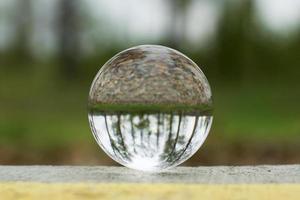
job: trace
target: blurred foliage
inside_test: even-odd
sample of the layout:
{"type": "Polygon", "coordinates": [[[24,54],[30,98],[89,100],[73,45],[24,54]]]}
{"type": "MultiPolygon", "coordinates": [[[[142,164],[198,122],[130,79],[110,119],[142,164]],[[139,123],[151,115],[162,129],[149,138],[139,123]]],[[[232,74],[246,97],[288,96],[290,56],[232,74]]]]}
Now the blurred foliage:
{"type": "MultiPolygon", "coordinates": [[[[226,1],[222,5],[219,22],[214,39],[209,47],[190,49],[184,43],[186,35],[178,30],[184,30],[186,15],[189,11],[189,5],[192,1],[177,1],[168,1],[172,16],[166,36],[155,41],[143,39],[143,43],[155,43],[176,48],[187,55],[200,65],[210,81],[215,101],[215,119],[211,133],[202,149],[198,153],[199,157],[194,157],[187,164],[242,164],[263,163],[289,163],[300,162],[299,152],[300,110],[298,103],[300,99],[299,85],[300,61],[300,24],[297,32],[283,38],[265,29],[255,14],[255,1],[226,1]]],[[[77,0],[60,0],[57,9],[59,23],[55,24],[55,35],[58,45],[53,55],[40,60],[33,55],[29,40],[32,34],[32,7],[34,2],[30,0],[15,2],[14,12],[11,16],[16,34],[15,41],[0,50],[0,164],[36,164],[47,163],[68,164],[72,163],[89,164],[102,163],[110,164],[114,163],[101,152],[97,146],[88,127],[86,105],[89,86],[94,76],[102,65],[117,52],[138,43],[117,38],[95,43],[97,48],[92,53],[84,54],[80,34],[91,24],[106,29],[98,22],[94,22],[87,9],[77,0]]]]}

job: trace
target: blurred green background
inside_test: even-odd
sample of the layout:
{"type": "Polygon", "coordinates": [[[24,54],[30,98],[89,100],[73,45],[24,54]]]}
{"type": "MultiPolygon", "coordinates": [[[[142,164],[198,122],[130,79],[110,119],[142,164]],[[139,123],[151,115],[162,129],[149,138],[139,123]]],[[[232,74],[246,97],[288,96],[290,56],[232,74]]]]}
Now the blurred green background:
{"type": "Polygon", "coordinates": [[[57,0],[53,1],[41,0],[0,0],[0,164],[76,164],[91,165],[96,164],[117,165],[102,152],[94,140],[88,125],[87,114],[87,98],[90,84],[99,69],[108,59],[121,50],[140,44],[160,44],[174,48],[184,53],[201,67],[211,84],[214,100],[214,122],[209,136],[199,152],[188,161],[186,165],[281,164],[300,162],[300,80],[300,0],[142,0],[57,0]]]}

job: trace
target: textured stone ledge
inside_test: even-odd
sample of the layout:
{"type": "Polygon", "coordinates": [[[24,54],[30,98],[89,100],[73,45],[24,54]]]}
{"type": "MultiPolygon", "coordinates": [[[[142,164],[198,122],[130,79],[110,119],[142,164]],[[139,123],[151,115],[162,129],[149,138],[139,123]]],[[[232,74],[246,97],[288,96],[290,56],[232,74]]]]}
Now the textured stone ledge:
{"type": "Polygon", "coordinates": [[[132,170],[122,167],[87,166],[0,166],[0,182],[31,182],[54,183],[137,183],[176,183],[180,184],[185,183],[208,184],[246,184],[250,183],[254,184],[277,183],[300,183],[300,165],[263,165],[261,166],[225,166],[203,167],[180,167],[170,170],[158,173],[148,173],[132,170]]]}

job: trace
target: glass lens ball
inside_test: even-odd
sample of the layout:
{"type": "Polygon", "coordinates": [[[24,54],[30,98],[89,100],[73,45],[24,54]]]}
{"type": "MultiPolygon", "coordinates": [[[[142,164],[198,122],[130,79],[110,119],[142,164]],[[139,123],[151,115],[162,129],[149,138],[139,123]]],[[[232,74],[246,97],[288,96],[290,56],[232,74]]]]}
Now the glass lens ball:
{"type": "Polygon", "coordinates": [[[130,168],[147,171],[158,171],[176,166],[188,159],[200,148],[207,136],[212,122],[212,96],[209,84],[201,69],[191,60],[180,52],[163,46],[153,45],[140,45],[120,52],[103,65],[97,74],[91,86],[88,102],[89,121],[92,132],[98,144],[110,157],[119,163],[130,168]]]}

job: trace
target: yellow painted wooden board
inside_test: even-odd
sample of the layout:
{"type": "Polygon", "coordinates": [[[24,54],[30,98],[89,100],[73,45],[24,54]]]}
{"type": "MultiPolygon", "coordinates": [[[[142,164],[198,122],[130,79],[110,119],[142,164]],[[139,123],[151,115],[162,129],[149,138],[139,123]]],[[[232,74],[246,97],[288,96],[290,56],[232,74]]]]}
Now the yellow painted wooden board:
{"type": "Polygon", "coordinates": [[[140,184],[134,183],[79,183],[43,183],[21,182],[2,182],[0,185],[0,199],[17,200],[25,200],[29,199],[38,200],[56,199],[69,200],[85,199],[116,200],[170,200],[168,199],[177,200],[221,199],[224,200],[248,200],[246,199],[256,200],[260,199],[265,200],[300,200],[300,184],[166,184],[154,184],[144,183],[140,184]]]}

